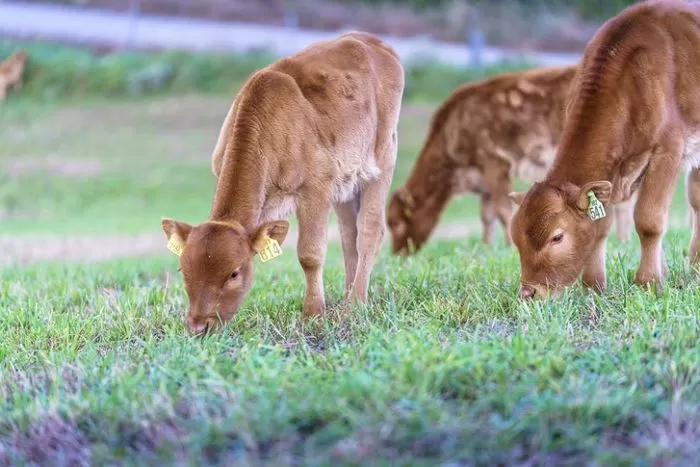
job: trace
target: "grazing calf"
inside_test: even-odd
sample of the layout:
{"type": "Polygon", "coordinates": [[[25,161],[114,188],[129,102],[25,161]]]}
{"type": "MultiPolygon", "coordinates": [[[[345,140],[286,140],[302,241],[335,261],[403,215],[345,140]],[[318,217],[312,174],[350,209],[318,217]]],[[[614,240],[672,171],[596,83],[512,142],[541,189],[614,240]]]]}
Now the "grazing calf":
{"type": "Polygon", "coordinates": [[[636,284],[661,286],[666,273],[662,243],[675,186],[684,167],[689,170],[687,199],[695,214],[690,254],[690,263],[700,262],[700,85],[700,4],[674,0],[639,2],[605,23],[586,47],[580,72],[574,82],[561,142],[553,165],[543,181],[535,184],[525,193],[514,193],[513,198],[520,207],[513,220],[512,237],[519,251],[521,266],[520,295],[525,298],[559,291],[571,284],[582,274],[583,283],[595,289],[606,288],[605,251],[611,221],[606,210],[638,193],[633,219],[641,244],[641,257],[635,280],[636,284]]]}
{"type": "MultiPolygon", "coordinates": [[[[451,196],[468,192],[480,195],[483,241],[489,245],[493,241],[496,218],[504,228],[507,243],[510,244],[510,223],[512,215],[512,203],[508,195],[512,190],[512,178],[517,177],[532,182],[542,179],[551,165],[562,129],[562,119],[569,89],[577,66],[555,68],[544,68],[500,75],[486,80],[461,86],[448,98],[434,114],[427,139],[405,185],[394,193],[390,202],[387,221],[392,235],[392,251],[396,254],[407,254],[419,249],[427,240],[451,196]]],[[[627,241],[631,227],[631,208],[622,205],[618,214],[618,236],[627,241]]]]}
{"type": "Polygon", "coordinates": [[[233,317],[252,284],[254,255],[266,260],[276,255],[287,234],[289,225],[285,218],[295,211],[299,221],[298,259],[305,274],[306,286],[303,310],[306,317],[324,312],[323,268],[326,256],[329,215],[333,207],[338,216],[345,266],[345,296],[352,301],[367,302],[369,278],[383,238],[385,205],[396,161],[398,121],[404,85],[404,70],[395,52],[380,40],[367,33],[349,33],[332,40],[319,42],[290,57],[282,59],[252,75],[239,92],[224,122],[212,158],[212,168],[218,180],[209,220],[195,227],[168,218],[161,221],[164,231],[178,253],[189,301],[187,324],[198,335],[233,317]]]}
{"type": "Polygon", "coordinates": [[[0,101],[4,100],[6,96],[8,87],[12,86],[14,90],[21,90],[23,86],[23,75],[27,59],[27,55],[25,51],[21,50],[16,52],[0,64],[0,101]]]}

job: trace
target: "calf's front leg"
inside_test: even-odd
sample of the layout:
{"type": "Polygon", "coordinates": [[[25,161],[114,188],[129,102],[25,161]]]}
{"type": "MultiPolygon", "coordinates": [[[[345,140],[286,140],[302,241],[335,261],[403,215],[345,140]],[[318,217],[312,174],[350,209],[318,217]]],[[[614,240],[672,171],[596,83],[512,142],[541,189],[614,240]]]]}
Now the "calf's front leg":
{"type": "Polygon", "coordinates": [[[612,216],[607,216],[602,219],[596,221],[596,237],[593,249],[590,256],[585,264],[582,276],[582,281],[584,285],[598,291],[606,289],[607,285],[606,272],[606,253],[607,241],[613,222],[612,216]]]}
{"type": "Polygon", "coordinates": [[[640,264],[635,277],[635,284],[646,286],[654,282],[660,288],[665,278],[665,260],[662,245],[663,237],[667,229],[669,209],[671,205],[673,194],[680,170],[680,144],[676,143],[672,148],[652,156],[645,178],[639,189],[639,194],[634,211],[634,219],[641,246],[641,253],[640,264]]]}
{"type": "Polygon", "coordinates": [[[327,235],[330,210],[330,203],[323,201],[323,197],[317,194],[302,199],[297,207],[297,214],[299,222],[299,235],[297,249],[298,260],[304,272],[306,285],[303,309],[304,317],[310,317],[322,314],[325,309],[325,299],[323,285],[323,271],[327,250],[327,235]]]}
{"type": "Polygon", "coordinates": [[[616,229],[616,236],[623,242],[629,241],[633,222],[633,214],[634,200],[637,196],[632,194],[632,197],[627,201],[613,205],[613,212],[616,229]]]}

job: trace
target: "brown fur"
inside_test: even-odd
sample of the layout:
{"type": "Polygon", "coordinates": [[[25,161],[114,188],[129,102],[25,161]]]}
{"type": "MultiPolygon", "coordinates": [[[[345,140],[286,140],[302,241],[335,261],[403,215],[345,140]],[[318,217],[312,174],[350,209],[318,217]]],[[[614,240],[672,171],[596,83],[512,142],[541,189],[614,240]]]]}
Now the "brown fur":
{"type": "MultiPolygon", "coordinates": [[[[433,230],[446,204],[453,195],[469,192],[481,196],[481,215],[484,242],[490,244],[493,240],[496,219],[500,220],[506,235],[506,242],[510,244],[510,223],[512,215],[512,203],[509,197],[513,176],[532,182],[542,179],[553,162],[555,151],[561,135],[563,115],[568,94],[577,66],[552,67],[498,75],[489,79],[459,87],[434,114],[428,137],[405,185],[393,194],[388,210],[387,220],[392,236],[392,251],[397,254],[405,254],[421,248],[433,230]]],[[[618,222],[618,235],[626,241],[631,229],[630,208],[621,206],[618,222]]]]}
{"type": "Polygon", "coordinates": [[[288,228],[287,216],[295,209],[299,222],[298,259],[305,273],[306,287],[303,309],[306,316],[323,313],[325,306],[322,275],[327,246],[327,229],[330,212],[334,207],[339,219],[346,274],[346,298],[366,303],[370,275],[382,241],[385,204],[394,169],[397,149],[397,127],[404,84],[404,73],[398,57],[392,49],[373,36],[365,33],[349,33],[333,40],[319,42],[293,56],[278,61],[254,74],[240,90],[225,120],[212,156],[212,168],[218,180],[209,221],[195,227],[168,219],[163,220],[163,228],[168,238],[177,233],[186,240],[181,266],[190,303],[186,321],[191,330],[200,333],[232,318],[252,284],[254,257],[266,235],[283,244],[288,228]]]}
{"type": "Polygon", "coordinates": [[[572,283],[583,273],[583,283],[599,290],[606,287],[605,258],[606,243],[611,222],[610,215],[594,222],[586,214],[588,192],[593,191],[608,209],[637,193],[634,219],[641,246],[641,257],[635,280],[639,285],[662,284],[666,271],[662,243],[668,221],[668,213],[677,181],[683,168],[689,169],[688,201],[695,213],[693,236],[690,248],[690,262],[700,261],[700,228],[698,214],[700,207],[700,43],[700,4],[678,0],[652,0],[633,5],[602,25],[586,48],[581,70],[573,87],[562,138],[554,164],[544,180],[532,186],[527,193],[512,194],[520,207],[513,220],[512,237],[519,251],[521,263],[521,296],[530,297],[561,290],[572,283]]]}
{"type": "Polygon", "coordinates": [[[7,90],[11,85],[14,91],[20,91],[23,86],[23,75],[27,60],[27,55],[25,51],[19,50],[5,60],[0,65],[0,101],[4,100],[7,94],[7,90]]]}

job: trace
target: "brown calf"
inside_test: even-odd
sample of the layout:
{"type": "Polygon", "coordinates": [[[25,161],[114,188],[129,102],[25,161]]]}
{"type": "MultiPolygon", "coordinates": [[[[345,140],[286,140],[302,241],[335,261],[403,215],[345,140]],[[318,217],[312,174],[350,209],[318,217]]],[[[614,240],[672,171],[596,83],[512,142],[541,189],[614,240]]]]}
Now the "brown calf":
{"type": "Polygon", "coordinates": [[[690,247],[690,263],[700,261],[700,95],[700,4],[673,0],[637,3],[604,24],[585,49],[581,70],[573,86],[561,142],[553,165],[543,182],[534,184],[526,193],[514,193],[513,198],[520,207],[513,220],[512,237],[519,251],[521,266],[521,297],[530,297],[561,290],[575,281],[582,272],[584,284],[597,289],[606,288],[605,251],[611,220],[604,212],[638,192],[634,215],[634,221],[641,245],[641,257],[635,280],[640,285],[661,284],[667,272],[661,243],[666,230],[672,197],[679,175],[684,167],[691,171],[688,177],[688,200],[695,213],[693,237],[690,247]]]}
{"type": "Polygon", "coordinates": [[[0,64],[0,101],[4,100],[6,96],[8,87],[12,86],[14,90],[18,91],[22,89],[23,85],[23,75],[27,59],[27,55],[25,51],[21,50],[16,52],[0,64]]]}
{"type": "Polygon", "coordinates": [[[164,218],[162,225],[169,241],[180,254],[180,262],[189,302],[186,324],[198,335],[233,317],[252,284],[253,258],[257,253],[263,259],[273,258],[286,237],[289,225],[285,219],[295,210],[299,221],[298,259],[305,274],[306,288],[303,309],[306,316],[324,312],[323,269],[327,247],[327,231],[330,212],[334,207],[339,220],[346,273],[345,288],[346,298],[366,303],[370,276],[383,236],[384,207],[393,174],[397,150],[397,127],[404,84],[403,67],[394,51],[371,34],[349,33],[332,40],[319,42],[290,57],[282,59],[252,75],[239,92],[224,122],[212,159],[212,168],[218,179],[211,213],[207,222],[194,226],[164,218]]]}
{"type": "MultiPolygon", "coordinates": [[[[563,115],[569,89],[577,66],[555,68],[544,68],[500,75],[486,80],[461,86],[448,98],[434,114],[427,139],[405,185],[394,193],[389,204],[387,221],[392,235],[392,251],[396,254],[407,254],[421,248],[433,230],[446,204],[453,195],[469,192],[480,195],[484,243],[490,244],[493,240],[495,224],[497,217],[504,229],[507,243],[510,244],[510,224],[512,213],[512,203],[508,195],[512,190],[512,177],[518,177],[531,182],[542,179],[551,165],[561,133],[563,115]]],[[[620,206],[618,217],[618,235],[625,241],[631,229],[631,206],[620,206]]]]}

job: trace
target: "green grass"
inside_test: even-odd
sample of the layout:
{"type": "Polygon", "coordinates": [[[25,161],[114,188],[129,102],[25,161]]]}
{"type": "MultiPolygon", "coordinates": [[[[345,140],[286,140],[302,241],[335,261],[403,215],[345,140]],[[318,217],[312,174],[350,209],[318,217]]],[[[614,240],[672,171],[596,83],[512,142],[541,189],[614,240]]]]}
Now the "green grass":
{"type": "MultiPolygon", "coordinates": [[[[370,306],[341,311],[342,258],[338,244],[331,244],[325,272],[328,319],[304,324],[300,319],[304,275],[291,248],[275,261],[257,265],[256,282],[240,313],[220,335],[193,339],[184,328],[186,300],[176,259],[165,248],[151,256],[96,263],[49,262],[7,267],[0,271],[0,465],[208,464],[241,465],[690,465],[700,456],[699,276],[686,265],[688,231],[676,230],[665,238],[671,276],[663,295],[658,298],[631,285],[640,252],[637,240],[623,246],[613,237],[608,252],[609,292],[596,296],[576,286],[557,301],[524,303],[517,300],[518,258],[514,249],[481,246],[477,235],[457,241],[431,241],[415,258],[397,259],[384,247],[373,274],[370,306]]],[[[103,98],[68,104],[14,100],[0,108],[0,233],[6,235],[160,233],[161,215],[198,223],[207,217],[214,188],[208,160],[232,96],[190,94],[114,101],[103,98]]],[[[393,186],[403,184],[422,144],[434,104],[408,103],[401,118],[399,159],[393,186]]],[[[441,223],[478,222],[476,197],[466,196],[452,202],[441,223]]],[[[674,217],[686,214],[680,184],[674,206],[674,217]]]]}
{"type": "MultiPolygon", "coordinates": [[[[671,277],[664,296],[657,298],[629,285],[637,251],[614,243],[610,253],[611,291],[596,297],[576,288],[557,302],[522,304],[516,298],[518,258],[512,249],[487,249],[476,241],[433,242],[417,257],[402,261],[382,253],[371,288],[372,304],[343,313],[335,307],[325,322],[303,325],[299,319],[303,276],[292,252],[257,268],[257,281],[240,314],[221,335],[196,340],[185,334],[183,323],[184,295],[174,256],[88,265],[48,264],[4,270],[0,284],[0,436],[7,456],[25,457],[40,464],[56,459],[88,459],[93,466],[123,460],[143,463],[204,460],[209,464],[324,465],[438,464],[449,461],[483,465],[535,462],[557,464],[652,465],[652,461],[680,464],[697,460],[700,429],[698,278],[685,264],[686,235],[673,234],[668,237],[671,277]]],[[[327,294],[332,306],[342,298],[342,261],[337,246],[332,246],[326,270],[327,294]]]]}

